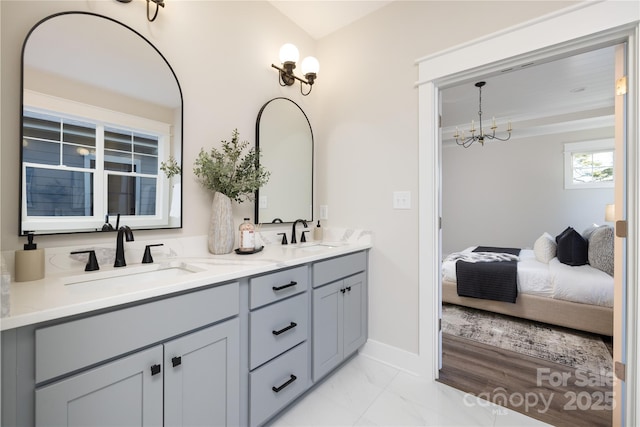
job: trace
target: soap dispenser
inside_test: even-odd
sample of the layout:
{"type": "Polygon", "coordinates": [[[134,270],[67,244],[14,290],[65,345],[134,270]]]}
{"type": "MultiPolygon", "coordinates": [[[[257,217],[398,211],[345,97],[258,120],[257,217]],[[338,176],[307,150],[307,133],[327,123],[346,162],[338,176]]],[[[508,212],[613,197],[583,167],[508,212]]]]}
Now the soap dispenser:
{"type": "Polygon", "coordinates": [[[15,252],[15,281],[20,282],[38,280],[44,278],[44,249],[37,249],[37,245],[33,241],[33,233],[28,233],[28,243],[24,244],[24,249],[15,252]]]}
{"type": "Polygon", "coordinates": [[[317,222],[317,225],[314,230],[314,240],[317,241],[322,241],[323,239],[323,230],[321,227],[319,219],[317,222]]]}

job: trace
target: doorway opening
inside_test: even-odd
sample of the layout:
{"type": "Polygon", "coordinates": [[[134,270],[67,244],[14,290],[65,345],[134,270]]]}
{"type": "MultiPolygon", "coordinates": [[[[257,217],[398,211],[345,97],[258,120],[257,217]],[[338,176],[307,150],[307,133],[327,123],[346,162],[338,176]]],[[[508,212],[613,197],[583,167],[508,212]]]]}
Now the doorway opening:
{"type": "MultiPolygon", "coordinates": [[[[491,246],[496,253],[513,249],[515,261],[496,264],[496,268],[517,270],[517,279],[504,283],[500,290],[518,289],[515,301],[500,301],[502,293],[488,299],[460,297],[455,289],[456,281],[456,261],[443,262],[443,320],[441,381],[474,395],[486,395],[490,401],[503,401],[510,408],[550,423],[611,425],[611,402],[590,409],[581,404],[572,411],[563,410],[572,405],[569,396],[582,394],[611,396],[613,364],[610,337],[613,333],[613,223],[605,224],[605,207],[614,201],[613,174],[607,176],[610,185],[576,190],[564,188],[564,153],[567,142],[603,140],[614,146],[614,47],[608,46],[538,64],[530,62],[524,67],[491,76],[483,75],[474,78],[485,83],[484,109],[489,118],[483,132],[508,120],[514,131],[509,141],[489,140],[464,148],[450,140],[474,118],[479,134],[480,128],[474,89],[470,83],[442,89],[442,250],[444,259],[457,260],[475,272],[474,260],[485,260],[489,255],[471,251],[480,245],[491,246]],[[588,264],[585,244],[584,265],[577,269],[563,265],[555,255],[555,242],[546,236],[557,236],[569,226],[586,236],[583,231],[592,232],[594,223],[603,228],[596,233],[595,243],[606,233],[609,237],[606,252],[611,274],[588,264]],[[504,390],[531,398],[526,407],[505,399],[504,390]],[[575,380],[578,373],[594,377],[589,387],[575,380]],[[572,288],[582,272],[594,280],[582,282],[579,289],[572,288]],[[551,372],[567,381],[547,381],[551,372]],[[595,293],[605,298],[592,298],[595,293]]],[[[597,244],[591,246],[595,259],[597,244]]]]}
{"type": "MultiPolygon", "coordinates": [[[[622,28],[616,19],[606,32],[588,35],[577,31],[573,34],[558,30],[555,34],[540,42],[533,36],[539,29],[536,23],[516,29],[510,34],[484,40],[419,61],[420,69],[419,95],[420,99],[420,166],[421,200],[421,254],[420,277],[421,295],[420,306],[421,324],[420,353],[423,361],[428,365],[425,374],[437,378],[441,360],[441,334],[438,324],[441,314],[441,301],[440,286],[441,280],[442,238],[440,226],[442,211],[442,197],[441,167],[442,151],[440,130],[438,126],[440,89],[465,81],[473,81],[477,76],[500,72],[504,68],[517,67],[532,61],[544,60],[551,61],[557,58],[623,42],[628,42],[629,65],[629,79],[637,82],[636,45],[635,36],[637,29],[622,28]],[[476,49],[490,53],[486,63],[479,59],[468,62],[469,52],[476,49]],[[512,53],[512,57],[505,57],[504,50],[512,53]],[[552,38],[557,44],[548,44],[552,38]],[[467,64],[468,68],[457,64],[467,64]]],[[[626,202],[621,203],[624,207],[621,218],[636,218],[638,209],[637,184],[638,153],[635,144],[629,144],[625,150],[628,178],[624,190],[626,202]]],[[[636,376],[635,362],[628,359],[628,348],[636,348],[636,336],[624,327],[630,324],[633,329],[637,316],[635,309],[637,296],[634,289],[625,289],[628,297],[622,301],[625,317],[621,329],[621,340],[626,344],[621,359],[636,376]]],[[[554,21],[554,28],[569,28],[571,23],[593,13],[602,15],[601,7],[606,8],[611,5],[600,4],[587,12],[586,7],[549,20],[554,21]]],[[[619,399],[617,409],[630,422],[635,419],[634,403],[624,401],[630,396],[621,391],[617,395],[619,399]]],[[[634,264],[637,247],[637,234],[627,236],[624,257],[634,264]]],[[[628,139],[634,142],[637,135],[636,117],[631,113],[625,125],[628,139]]],[[[634,265],[625,265],[622,285],[634,282],[637,275],[634,265]]],[[[628,105],[637,106],[637,93],[630,93],[628,105]]],[[[634,391],[637,377],[627,378],[628,385],[634,391]]]]}

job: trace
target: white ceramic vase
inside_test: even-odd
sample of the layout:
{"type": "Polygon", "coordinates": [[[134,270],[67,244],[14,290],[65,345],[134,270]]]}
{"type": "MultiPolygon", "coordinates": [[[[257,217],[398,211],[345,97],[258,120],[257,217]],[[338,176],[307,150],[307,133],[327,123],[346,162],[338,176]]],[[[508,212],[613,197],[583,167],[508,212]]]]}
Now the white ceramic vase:
{"type": "Polygon", "coordinates": [[[227,254],[233,251],[235,236],[231,203],[231,199],[225,195],[219,192],[215,192],[212,204],[211,214],[208,237],[208,248],[210,253],[215,254],[227,254]]]}

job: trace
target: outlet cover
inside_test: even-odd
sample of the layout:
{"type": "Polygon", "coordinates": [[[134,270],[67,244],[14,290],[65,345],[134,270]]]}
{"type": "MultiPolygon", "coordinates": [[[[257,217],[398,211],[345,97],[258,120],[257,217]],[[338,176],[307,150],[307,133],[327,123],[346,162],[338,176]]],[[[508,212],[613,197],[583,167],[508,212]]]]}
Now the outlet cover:
{"type": "Polygon", "coordinates": [[[268,201],[267,196],[260,196],[259,199],[259,209],[267,209],[268,205],[268,201]]]}
{"type": "Polygon", "coordinates": [[[410,191],[395,191],[393,194],[393,209],[411,209],[411,195],[410,191]]]}
{"type": "Polygon", "coordinates": [[[320,205],[320,219],[323,220],[328,220],[328,206],[326,205],[320,205]]]}

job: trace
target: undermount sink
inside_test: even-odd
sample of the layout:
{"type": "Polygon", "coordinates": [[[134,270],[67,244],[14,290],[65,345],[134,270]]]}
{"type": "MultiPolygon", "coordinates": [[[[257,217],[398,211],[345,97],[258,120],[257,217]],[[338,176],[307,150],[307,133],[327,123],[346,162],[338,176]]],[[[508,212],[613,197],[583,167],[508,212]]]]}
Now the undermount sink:
{"type": "Polygon", "coordinates": [[[118,270],[113,270],[105,272],[92,273],[92,277],[78,276],[71,278],[64,284],[68,286],[97,285],[107,286],[110,285],[120,285],[128,283],[142,284],[151,283],[160,280],[175,278],[203,271],[206,269],[180,262],[180,263],[161,264],[131,267],[124,267],[118,270]]]}
{"type": "Polygon", "coordinates": [[[328,243],[312,242],[307,243],[303,243],[296,245],[291,246],[295,249],[307,251],[316,251],[329,249],[341,245],[338,243],[328,243]]]}

